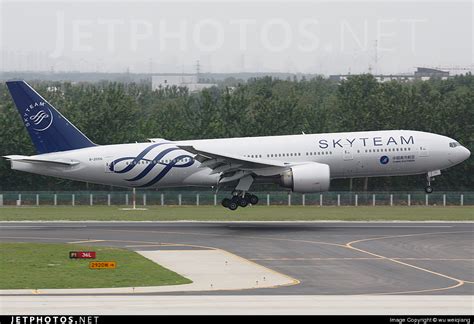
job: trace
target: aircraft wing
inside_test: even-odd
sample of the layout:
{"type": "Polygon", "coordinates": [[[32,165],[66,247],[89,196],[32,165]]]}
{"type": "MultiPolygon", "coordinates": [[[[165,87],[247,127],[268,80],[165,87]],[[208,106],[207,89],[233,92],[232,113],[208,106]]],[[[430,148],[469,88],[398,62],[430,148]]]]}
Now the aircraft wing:
{"type": "Polygon", "coordinates": [[[29,163],[42,163],[58,165],[69,166],[73,166],[78,164],[81,162],[62,159],[54,159],[40,158],[27,156],[17,155],[11,155],[7,156],[3,156],[6,158],[12,161],[24,162],[29,163]]]}
{"type": "Polygon", "coordinates": [[[253,173],[257,175],[268,176],[279,174],[290,166],[292,164],[284,162],[260,158],[251,158],[225,153],[215,152],[205,149],[201,149],[193,146],[185,145],[178,145],[178,147],[195,155],[195,159],[201,163],[201,167],[207,167],[213,170],[210,174],[222,173],[221,183],[237,180],[245,176],[253,173]]]}

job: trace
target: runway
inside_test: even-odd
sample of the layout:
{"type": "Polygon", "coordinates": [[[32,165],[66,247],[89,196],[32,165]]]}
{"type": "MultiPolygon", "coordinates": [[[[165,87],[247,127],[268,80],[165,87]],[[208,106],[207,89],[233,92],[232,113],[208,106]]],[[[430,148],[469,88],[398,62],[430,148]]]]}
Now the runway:
{"type": "Polygon", "coordinates": [[[5,222],[0,224],[0,240],[4,242],[62,242],[123,247],[134,250],[185,249],[200,249],[215,248],[227,251],[298,280],[300,284],[269,289],[253,289],[238,291],[181,292],[171,294],[196,295],[208,294],[245,295],[362,295],[384,294],[474,295],[474,223],[390,222],[179,222],[20,222],[5,222]],[[163,242],[174,246],[162,247],[163,242]]]}

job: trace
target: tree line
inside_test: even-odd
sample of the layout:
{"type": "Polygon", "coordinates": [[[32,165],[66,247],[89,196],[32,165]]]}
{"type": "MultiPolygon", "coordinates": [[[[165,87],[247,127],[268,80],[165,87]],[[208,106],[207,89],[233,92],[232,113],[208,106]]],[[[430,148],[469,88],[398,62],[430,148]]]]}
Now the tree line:
{"type": "MultiPolygon", "coordinates": [[[[130,143],[144,141],[150,138],[164,138],[171,140],[278,135],[288,134],[361,131],[399,129],[427,131],[452,137],[473,151],[474,127],[474,77],[470,74],[443,80],[418,81],[402,83],[395,81],[383,83],[377,82],[372,75],[356,75],[340,83],[319,77],[308,80],[284,80],[268,77],[253,79],[230,86],[223,85],[204,90],[198,93],[190,93],[186,88],[168,87],[152,91],[149,83],[119,83],[115,82],[81,83],[35,81],[30,84],[96,144],[130,143]]],[[[0,87],[0,154],[36,154],[31,141],[4,83],[0,87]]],[[[6,159],[0,159],[0,190],[77,190],[109,188],[13,171],[6,159]]],[[[472,158],[460,165],[449,169],[436,179],[435,188],[445,190],[468,190],[474,188],[474,164],[472,158]]],[[[377,178],[369,180],[368,190],[402,190],[421,189],[424,185],[424,176],[377,178]]],[[[333,181],[332,188],[341,190],[349,189],[347,180],[333,181]]],[[[363,181],[354,179],[353,190],[364,188],[363,181]]]]}

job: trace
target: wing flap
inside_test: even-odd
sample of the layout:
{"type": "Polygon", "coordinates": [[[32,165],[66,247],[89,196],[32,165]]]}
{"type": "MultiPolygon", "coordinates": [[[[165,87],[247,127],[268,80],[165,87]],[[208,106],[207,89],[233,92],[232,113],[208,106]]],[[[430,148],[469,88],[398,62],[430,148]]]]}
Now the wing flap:
{"type": "Polygon", "coordinates": [[[178,147],[190,153],[195,155],[195,159],[201,163],[202,168],[206,167],[212,169],[211,174],[222,174],[218,183],[223,183],[236,181],[253,174],[257,176],[268,176],[278,174],[287,169],[290,163],[260,158],[252,158],[226,153],[222,153],[208,150],[208,149],[197,148],[191,145],[178,145],[178,147]]]}
{"type": "Polygon", "coordinates": [[[227,164],[240,164],[242,168],[254,169],[256,168],[279,167],[286,167],[290,164],[283,162],[260,158],[250,158],[232,154],[226,153],[222,153],[212,152],[208,150],[200,149],[196,148],[193,146],[182,145],[178,145],[178,147],[184,150],[193,154],[197,155],[196,159],[204,165],[213,169],[215,164],[219,162],[227,164]]]}

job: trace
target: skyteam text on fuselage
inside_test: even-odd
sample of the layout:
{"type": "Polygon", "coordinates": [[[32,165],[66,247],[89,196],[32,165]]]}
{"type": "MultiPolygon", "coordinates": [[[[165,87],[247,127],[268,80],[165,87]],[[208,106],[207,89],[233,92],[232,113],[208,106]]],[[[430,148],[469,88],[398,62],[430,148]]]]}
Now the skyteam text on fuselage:
{"type": "Polygon", "coordinates": [[[276,183],[295,192],[306,193],[328,191],[331,179],[344,178],[427,174],[426,193],[432,193],[430,181],[445,169],[460,163],[470,157],[470,151],[454,140],[445,136],[418,131],[398,130],[257,137],[176,141],[153,139],[146,143],[107,145],[96,145],[24,81],[12,81],[6,83],[38,154],[33,156],[11,155],[5,157],[11,161],[11,169],[68,179],[115,186],[139,188],[163,188],[193,186],[218,188],[225,185],[234,188],[231,198],[224,198],[222,205],[232,210],[258,202],[258,197],[248,192],[254,182],[276,183]]]}

